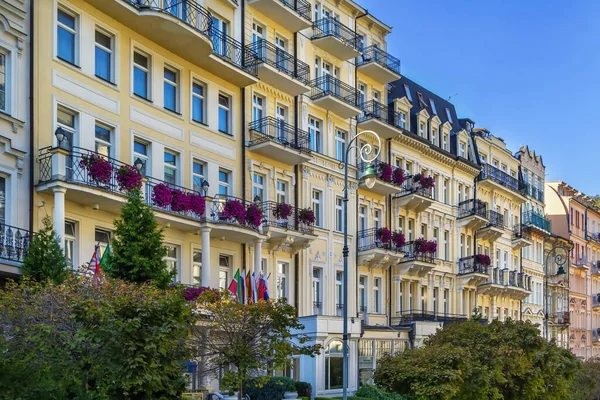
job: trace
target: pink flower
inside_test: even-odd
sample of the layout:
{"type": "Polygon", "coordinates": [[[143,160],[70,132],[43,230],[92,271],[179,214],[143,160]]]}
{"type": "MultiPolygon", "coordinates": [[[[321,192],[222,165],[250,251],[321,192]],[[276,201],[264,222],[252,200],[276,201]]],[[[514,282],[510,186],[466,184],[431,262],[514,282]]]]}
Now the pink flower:
{"type": "Polygon", "coordinates": [[[251,204],[246,208],[245,219],[246,223],[256,228],[262,224],[263,217],[264,215],[262,209],[255,204],[251,204]]]}
{"type": "Polygon", "coordinates": [[[172,196],[171,203],[171,207],[172,211],[179,212],[186,212],[190,210],[189,198],[186,193],[178,189],[172,189],[171,192],[172,196]]]}
{"type": "Polygon", "coordinates": [[[246,214],[244,206],[240,200],[234,199],[230,199],[226,201],[226,202],[221,213],[222,217],[229,220],[234,220],[240,224],[244,222],[246,214]]]}
{"type": "Polygon", "coordinates": [[[112,165],[105,158],[100,155],[96,154],[92,154],[88,155],[83,155],[79,163],[80,167],[84,167],[87,171],[90,178],[97,183],[102,184],[106,184],[110,183],[112,176],[112,165]]]}
{"type": "Polygon", "coordinates": [[[380,241],[384,243],[388,243],[391,241],[392,237],[392,233],[388,228],[384,227],[377,229],[376,236],[376,238],[380,241]]]}
{"type": "Polygon", "coordinates": [[[116,177],[119,186],[119,190],[130,191],[134,189],[140,189],[142,185],[142,177],[135,167],[127,165],[123,165],[117,170],[116,177]]]}
{"type": "Polygon", "coordinates": [[[316,220],[314,213],[310,208],[305,208],[307,209],[301,209],[299,212],[298,217],[298,221],[305,224],[310,225],[314,224],[316,220]]]}
{"type": "Polygon", "coordinates": [[[393,178],[393,170],[392,168],[389,164],[381,163],[379,165],[379,178],[384,181],[387,182],[391,182],[393,178]]]}
{"type": "Polygon", "coordinates": [[[167,207],[167,206],[171,205],[172,199],[172,192],[170,188],[165,184],[162,183],[157,185],[153,188],[152,199],[153,203],[157,206],[163,208],[167,207]]]}
{"type": "Polygon", "coordinates": [[[291,205],[290,205],[286,203],[279,203],[275,208],[273,211],[273,215],[278,219],[286,219],[291,215],[293,210],[291,205]]]}
{"type": "Polygon", "coordinates": [[[400,232],[394,232],[392,235],[392,239],[394,243],[394,245],[398,248],[403,247],[405,244],[405,236],[400,232]]]}
{"type": "Polygon", "coordinates": [[[206,203],[204,197],[197,193],[193,193],[189,192],[191,193],[187,193],[189,206],[189,210],[195,213],[199,217],[203,217],[205,213],[206,207],[206,203]]]}
{"type": "Polygon", "coordinates": [[[400,186],[404,183],[404,172],[401,167],[397,167],[394,171],[392,181],[395,185],[400,186]]]}

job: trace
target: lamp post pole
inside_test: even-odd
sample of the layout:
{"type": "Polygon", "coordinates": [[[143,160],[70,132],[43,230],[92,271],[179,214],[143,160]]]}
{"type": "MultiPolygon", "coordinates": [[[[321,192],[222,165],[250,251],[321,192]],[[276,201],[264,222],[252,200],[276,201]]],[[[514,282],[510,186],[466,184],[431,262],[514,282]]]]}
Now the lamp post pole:
{"type": "MultiPolygon", "coordinates": [[[[349,156],[351,149],[356,149],[359,156],[366,163],[372,163],[379,155],[381,147],[381,139],[374,131],[364,131],[355,135],[350,141],[346,150],[344,159],[340,164],[340,168],[344,168],[344,186],[343,209],[343,233],[344,239],[343,252],[343,336],[342,340],[343,344],[343,400],[347,400],[348,378],[348,284],[348,258],[349,254],[348,241],[348,207],[349,193],[348,178],[349,156]],[[376,149],[370,144],[365,144],[361,146],[355,146],[356,140],[359,136],[368,133],[374,135],[378,143],[376,149]]],[[[368,187],[372,187],[374,183],[376,172],[372,165],[367,165],[361,175],[360,179],[364,181],[368,187]]]]}
{"type": "Polygon", "coordinates": [[[559,245],[555,245],[548,253],[546,256],[545,265],[545,283],[544,287],[545,293],[545,308],[544,313],[545,319],[544,323],[546,340],[549,340],[549,293],[548,289],[549,273],[549,267],[548,263],[551,258],[551,255],[554,254],[554,261],[558,268],[557,273],[552,276],[557,276],[562,275],[566,273],[563,267],[567,260],[569,256],[569,252],[565,246],[559,245]],[[562,254],[564,251],[564,255],[562,254]]]}

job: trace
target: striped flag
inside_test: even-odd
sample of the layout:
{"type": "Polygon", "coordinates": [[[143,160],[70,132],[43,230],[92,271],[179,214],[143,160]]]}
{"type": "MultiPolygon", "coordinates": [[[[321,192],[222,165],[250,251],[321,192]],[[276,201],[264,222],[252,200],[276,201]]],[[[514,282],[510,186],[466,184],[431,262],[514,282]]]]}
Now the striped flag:
{"type": "Polygon", "coordinates": [[[252,299],[253,303],[257,303],[258,299],[257,286],[257,277],[255,273],[253,272],[251,277],[252,299]]]}
{"type": "Polygon", "coordinates": [[[100,267],[102,268],[106,268],[109,264],[109,257],[111,254],[110,243],[109,243],[104,251],[100,260],[100,267]]]}
{"type": "Polygon", "coordinates": [[[100,271],[100,249],[99,245],[96,245],[95,248],[93,255],[89,263],[88,270],[93,271],[94,275],[98,275],[100,271]]]}
{"type": "Polygon", "coordinates": [[[228,288],[229,291],[235,296],[238,301],[240,303],[239,288],[238,282],[240,278],[240,273],[239,269],[238,269],[228,288]]]}
{"type": "Polygon", "coordinates": [[[243,270],[239,280],[239,287],[238,292],[240,296],[240,298],[239,302],[243,304],[247,304],[246,283],[246,272],[247,271],[243,270]]]}

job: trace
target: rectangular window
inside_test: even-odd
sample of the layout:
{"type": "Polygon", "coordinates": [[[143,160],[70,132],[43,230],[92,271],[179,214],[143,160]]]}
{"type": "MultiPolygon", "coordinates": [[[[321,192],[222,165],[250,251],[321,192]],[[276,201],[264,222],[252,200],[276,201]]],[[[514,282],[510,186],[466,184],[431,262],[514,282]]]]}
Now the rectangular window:
{"type": "Polygon", "coordinates": [[[447,108],[445,108],[446,114],[448,121],[452,124],[453,122],[451,113],[449,109],[447,108]]]}
{"type": "Polygon", "coordinates": [[[226,196],[230,194],[229,192],[230,178],[230,172],[222,169],[219,169],[219,187],[218,194],[226,196]]]}
{"type": "Polygon", "coordinates": [[[206,122],[205,116],[206,112],[205,105],[205,85],[199,82],[194,82],[192,85],[192,119],[193,121],[205,124],[206,122]]]}
{"type": "Polygon", "coordinates": [[[230,130],[231,122],[230,108],[231,106],[231,98],[224,94],[220,93],[218,97],[219,105],[219,131],[224,133],[231,134],[231,128],[230,130]]]}
{"type": "Polygon", "coordinates": [[[464,142],[460,142],[459,145],[459,156],[463,158],[465,158],[465,144],[464,142]]]}
{"type": "Polygon", "coordinates": [[[374,281],[374,301],[375,313],[380,314],[381,312],[381,291],[380,293],[381,287],[381,278],[375,278],[374,281]]]}
{"type": "Polygon", "coordinates": [[[174,280],[176,282],[180,282],[180,273],[178,267],[178,248],[174,245],[166,244],[165,246],[167,250],[167,254],[165,258],[165,261],[169,270],[171,271],[175,271],[176,274],[174,280]]]}
{"type": "Polygon", "coordinates": [[[95,32],[95,75],[104,80],[110,82],[114,82],[113,75],[113,36],[103,31],[97,29],[95,32]]]}
{"type": "Polygon", "coordinates": [[[423,123],[419,123],[419,136],[421,137],[425,137],[425,124],[423,123]]]}
{"type": "Polygon", "coordinates": [[[398,112],[398,126],[403,129],[407,129],[406,126],[406,114],[402,112],[398,112]]]}
{"type": "Polygon", "coordinates": [[[312,117],[309,117],[309,124],[310,146],[311,150],[322,154],[322,148],[321,125],[321,121],[316,119],[312,117]]]}
{"type": "Polygon", "coordinates": [[[66,260],[69,267],[72,268],[77,265],[76,254],[77,247],[76,244],[77,240],[76,235],[77,231],[75,222],[65,221],[64,249],[65,253],[66,260]]]}
{"type": "Polygon", "coordinates": [[[164,108],[171,111],[176,112],[178,111],[178,80],[179,72],[176,70],[169,67],[164,67],[164,108]]]}
{"type": "Polygon", "coordinates": [[[336,271],[336,301],[337,309],[340,311],[343,305],[343,272],[341,271],[336,271]]]}
{"type": "Polygon", "coordinates": [[[288,277],[289,265],[286,263],[277,263],[277,298],[279,299],[283,298],[288,299],[289,296],[287,288],[288,282],[288,277]]]}
{"type": "Polygon", "coordinates": [[[253,95],[252,104],[252,121],[254,122],[262,120],[264,116],[264,105],[265,101],[263,97],[259,95],[255,94],[253,95]]]}
{"type": "Polygon", "coordinates": [[[336,156],[335,154],[336,159],[340,161],[344,161],[345,157],[346,149],[346,132],[340,130],[336,130],[336,137],[335,135],[336,143],[336,156]]]}
{"type": "Polygon", "coordinates": [[[150,99],[150,92],[149,88],[150,78],[150,57],[135,50],[134,55],[134,68],[133,74],[134,86],[133,93],[145,99],[150,99]]]}
{"type": "Polygon", "coordinates": [[[315,226],[320,227],[322,227],[321,206],[322,196],[322,192],[318,190],[313,190],[312,193],[312,207],[315,218],[315,226]]]}
{"type": "MultiPolygon", "coordinates": [[[[439,244],[439,228],[434,228],[433,233],[433,239],[436,244],[439,244]]],[[[439,256],[439,246],[436,246],[435,258],[438,258],[439,256]]]]}
{"type": "Polygon", "coordinates": [[[150,156],[150,152],[149,150],[150,144],[144,142],[137,139],[134,142],[134,164],[138,158],[142,163],[142,167],[141,172],[143,176],[146,176],[147,172],[149,172],[150,165],[149,164],[150,156]]]}
{"type": "Polygon", "coordinates": [[[342,232],[344,228],[343,221],[343,199],[340,197],[336,197],[335,210],[335,227],[336,231],[341,232],[342,232]]]}
{"type": "Polygon", "coordinates": [[[321,268],[313,268],[312,292],[314,313],[317,315],[320,315],[322,310],[321,297],[321,268]]]}
{"type": "Polygon", "coordinates": [[[219,288],[224,289],[228,288],[229,282],[229,277],[231,261],[231,256],[219,254],[219,288]]]}
{"type": "Polygon", "coordinates": [[[444,231],[444,258],[447,262],[448,261],[450,260],[449,241],[449,231],[444,231]]]}
{"type": "Polygon", "coordinates": [[[202,286],[202,252],[199,250],[194,250],[193,253],[193,284],[198,286],[202,286]]]}
{"type": "Polygon", "coordinates": [[[442,146],[443,150],[448,151],[449,151],[449,146],[448,148],[449,140],[448,134],[444,133],[443,135],[442,146]]]}
{"type": "Polygon", "coordinates": [[[254,173],[253,176],[252,197],[253,201],[257,195],[260,200],[261,201],[265,200],[265,196],[264,185],[265,177],[262,175],[254,173]]]}
{"type": "Polygon", "coordinates": [[[112,128],[106,126],[100,123],[96,122],[95,127],[95,151],[100,154],[106,157],[110,157],[112,153],[111,151],[112,149],[112,128]]]}
{"type": "Polygon", "coordinates": [[[287,203],[287,182],[281,181],[282,180],[277,180],[276,185],[276,199],[277,203],[281,204],[282,203],[287,203]]]}
{"type": "Polygon", "coordinates": [[[429,99],[431,109],[433,113],[433,114],[437,114],[437,112],[434,101],[431,99],[429,99]]]}
{"type": "Polygon", "coordinates": [[[413,100],[412,101],[412,96],[409,88],[408,85],[405,84],[404,87],[407,99],[412,102],[413,100]]]}
{"type": "Polygon", "coordinates": [[[72,64],[77,64],[76,56],[76,48],[78,36],[77,28],[78,17],[70,12],[63,9],[58,9],[57,32],[57,57],[72,64]]]}
{"type": "Polygon", "coordinates": [[[111,232],[107,230],[99,228],[95,228],[95,241],[98,245],[100,250],[100,256],[101,258],[110,242],[111,238],[111,232]]]}
{"type": "Polygon", "coordinates": [[[6,221],[6,179],[2,177],[0,177],[0,223],[4,224],[6,221]]]}
{"type": "Polygon", "coordinates": [[[171,184],[176,185],[177,183],[177,160],[178,156],[177,154],[167,150],[165,150],[164,155],[164,181],[171,184]]]}
{"type": "Polygon", "coordinates": [[[0,110],[7,111],[8,107],[7,100],[7,93],[10,87],[10,83],[7,72],[7,62],[5,54],[0,53],[0,110]]]}
{"type": "Polygon", "coordinates": [[[203,162],[193,158],[192,178],[193,182],[193,190],[200,193],[204,194],[202,190],[202,183],[204,182],[206,174],[206,164],[203,162]]]}
{"type": "Polygon", "coordinates": [[[449,204],[449,190],[448,192],[449,184],[449,179],[445,178],[444,177],[443,184],[443,200],[445,204],[449,204]]]}
{"type": "Polygon", "coordinates": [[[359,311],[364,313],[368,312],[368,305],[366,289],[367,283],[367,277],[363,276],[359,276],[359,311]]]}

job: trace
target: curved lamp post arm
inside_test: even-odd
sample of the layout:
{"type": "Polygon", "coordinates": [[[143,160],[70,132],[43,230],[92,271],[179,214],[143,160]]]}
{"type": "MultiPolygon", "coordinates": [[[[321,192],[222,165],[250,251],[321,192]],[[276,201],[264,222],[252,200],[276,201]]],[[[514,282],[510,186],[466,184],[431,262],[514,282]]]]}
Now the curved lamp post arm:
{"type": "Polygon", "coordinates": [[[554,255],[554,264],[558,266],[557,276],[562,270],[562,274],[567,274],[570,272],[564,270],[563,265],[568,261],[569,257],[569,250],[565,246],[561,245],[556,245],[546,254],[545,265],[545,283],[544,287],[545,293],[545,311],[544,315],[545,317],[545,335],[547,340],[549,340],[549,299],[548,282],[550,273],[549,272],[549,267],[548,263],[551,259],[551,256],[554,255]]]}

